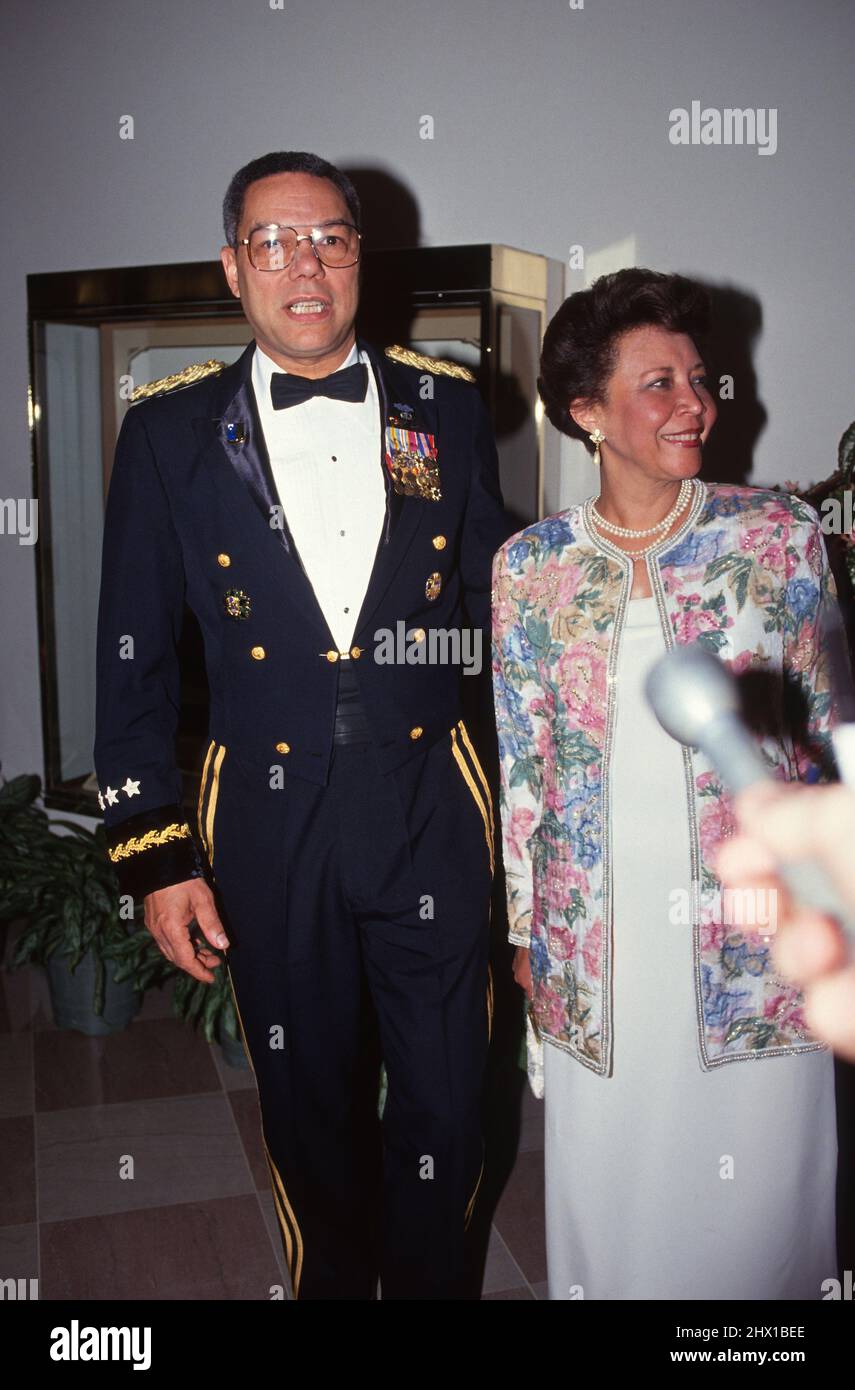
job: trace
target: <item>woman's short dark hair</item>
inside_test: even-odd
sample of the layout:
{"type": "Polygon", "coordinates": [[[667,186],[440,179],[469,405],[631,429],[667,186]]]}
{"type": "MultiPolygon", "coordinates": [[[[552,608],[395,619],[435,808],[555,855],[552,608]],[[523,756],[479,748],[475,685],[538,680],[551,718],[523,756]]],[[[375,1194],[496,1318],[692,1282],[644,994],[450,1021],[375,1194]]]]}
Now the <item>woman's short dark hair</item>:
{"type": "Polygon", "coordinates": [[[231,180],[223,200],[223,222],[226,241],[229,246],[235,247],[246,192],[251,184],[269,176],[282,173],[302,173],[326,179],[333,183],[342,194],[354,225],[359,229],[361,224],[361,211],[359,198],[355,188],[348,176],[328,161],[312,153],[295,151],[271,152],[250,162],[237,171],[231,180]]]}
{"type": "Polygon", "coordinates": [[[547,326],[542,349],[538,387],[548,419],[559,431],[588,442],[587,436],[568,413],[569,403],[577,398],[596,404],[604,401],[607,384],[616,363],[620,337],[629,330],[642,326],[661,326],[673,332],[688,335],[699,345],[709,330],[710,309],[708,292],[699,284],[683,276],[657,272],[641,268],[628,268],[598,278],[589,288],[568,296],[547,326]]]}

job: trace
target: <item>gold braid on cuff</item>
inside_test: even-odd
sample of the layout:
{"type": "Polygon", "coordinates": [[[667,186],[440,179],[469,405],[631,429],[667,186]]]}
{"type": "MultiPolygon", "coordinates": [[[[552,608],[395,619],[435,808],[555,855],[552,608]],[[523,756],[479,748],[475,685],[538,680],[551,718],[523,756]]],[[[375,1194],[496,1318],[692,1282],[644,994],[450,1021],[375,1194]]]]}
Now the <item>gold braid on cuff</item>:
{"type": "Polygon", "coordinates": [[[190,838],[191,834],[189,825],[175,822],[161,829],[153,829],[137,837],[133,837],[109,850],[110,859],[113,863],[176,839],[190,838]]]}

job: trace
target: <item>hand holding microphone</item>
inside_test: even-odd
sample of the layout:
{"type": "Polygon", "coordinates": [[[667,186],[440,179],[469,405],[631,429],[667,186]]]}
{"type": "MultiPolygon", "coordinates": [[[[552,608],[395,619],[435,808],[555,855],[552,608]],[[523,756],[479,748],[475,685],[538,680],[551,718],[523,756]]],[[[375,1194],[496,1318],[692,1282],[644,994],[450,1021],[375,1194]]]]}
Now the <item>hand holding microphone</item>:
{"type": "Polygon", "coordinates": [[[811,1030],[843,1056],[855,1063],[855,965],[851,961],[852,923],[855,918],[855,781],[855,722],[840,725],[833,736],[839,766],[846,785],[814,786],[781,783],[771,777],[740,717],[734,680],[727,668],[708,652],[698,647],[674,649],[659,661],[648,679],[648,698],[665,730],[680,740],[701,748],[736,794],[735,806],[741,833],[719,846],[718,871],[728,884],[776,889],[780,903],[778,934],[773,949],[778,968],[804,990],[806,1019],[811,1030]],[[847,936],[827,916],[834,916],[847,936]]]}
{"type": "MultiPolygon", "coordinates": [[[[776,783],[740,714],[736,682],[729,669],[710,652],[699,645],[673,647],[651,668],[646,681],[646,695],[662,727],[680,743],[698,747],[717,769],[726,785],[735,795],[764,782],[776,783]]],[[[855,904],[842,895],[816,856],[809,855],[778,864],[778,876],[797,902],[837,919],[848,937],[850,949],[855,948],[855,904]]]]}

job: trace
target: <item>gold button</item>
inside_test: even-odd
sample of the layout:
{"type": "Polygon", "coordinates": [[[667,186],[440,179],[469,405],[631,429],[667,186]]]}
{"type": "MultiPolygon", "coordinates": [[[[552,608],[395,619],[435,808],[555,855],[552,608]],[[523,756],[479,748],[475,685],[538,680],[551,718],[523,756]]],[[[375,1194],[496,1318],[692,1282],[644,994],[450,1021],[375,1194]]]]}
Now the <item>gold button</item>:
{"type": "Polygon", "coordinates": [[[329,649],[325,654],[327,661],[332,663],[337,661],[339,658],[339,653],[334,649],[329,649]]]}
{"type": "Polygon", "coordinates": [[[411,636],[414,641],[419,642],[423,641],[426,635],[425,630],[421,628],[417,628],[412,630],[411,636]]]}
{"type": "Polygon", "coordinates": [[[225,553],[220,553],[217,557],[218,564],[222,567],[229,567],[231,563],[231,559],[229,555],[225,553]]]}
{"type": "Polygon", "coordinates": [[[263,646],[254,646],[251,650],[251,655],[254,660],[263,660],[266,656],[266,652],[263,646]]]}
{"type": "Polygon", "coordinates": [[[410,731],[410,738],[414,740],[420,737],[423,733],[423,728],[420,726],[414,726],[410,731]]]}
{"type": "Polygon", "coordinates": [[[286,754],[290,752],[290,745],[286,742],[278,742],[275,746],[276,751],[282,754],[286,754]]]}
{"type": "Polygon", "coordinates": [[[438,550],[444,549],[447,543],[445,536],[440,534],[432,538],[432,545],[438,550]]]}
{"type": "Polygon", "coordinates": [[[362,653],[362,649],[357,646],[353,646],[350,650],[350,656],[354,659],[359,659],[362,653]]]}

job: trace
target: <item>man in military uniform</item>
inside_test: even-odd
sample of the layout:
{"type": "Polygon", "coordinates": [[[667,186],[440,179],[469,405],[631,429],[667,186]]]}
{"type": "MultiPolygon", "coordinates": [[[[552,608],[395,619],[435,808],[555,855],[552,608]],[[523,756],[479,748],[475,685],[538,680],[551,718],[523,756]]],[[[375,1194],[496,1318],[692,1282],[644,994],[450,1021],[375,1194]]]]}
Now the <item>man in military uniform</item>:
{"type": "Polygon", "coordinates": [[[488,415],[467,371],[396,348],[381,354],[355,336],[360,247],[358,198],[347,176],[314,155],[283,153],[257,159],[236,174],[224,201],[226,277],[254,332],[254,340],[234,365],[205,364],[145,390],[122,424],[107,503],[99,619],[96,766],[111,855],[124,891],[145,899],[145,921],[165,954],[189,974],[210,982],[223,950],[259,1092],[264,1141],[294,1298],[370,1298],[380,1280],[384,1299],[464,1297],[463,1239],[482,1172],[479,1102],[488,1037],[488,924],[495,821],[488,785],[461,714],[460,662],[431,659],[435,632],[475,632],[488,651],[491,557],[513,528],[503,509],[488,415]],[[210,731],[194,827],[185,816],[174,748],[180,692],[176,648],[185,601],[201,624],[210,690],[210,731]],[[381,1054],[389,1081],[381,1132],[377,1088],[381,1054]]]}

